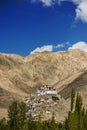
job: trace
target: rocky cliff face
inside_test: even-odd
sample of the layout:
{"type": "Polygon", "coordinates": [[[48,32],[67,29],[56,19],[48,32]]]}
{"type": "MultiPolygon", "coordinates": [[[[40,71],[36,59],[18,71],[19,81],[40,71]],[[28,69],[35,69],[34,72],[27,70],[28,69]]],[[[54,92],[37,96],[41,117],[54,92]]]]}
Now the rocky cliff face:
{"type": "Polygon", "coordinates": [[[34,91],[34,88],[41,85],[48,85],[52,86],[57,89],[64,98],[66,98],[66,97],[65,93],[69,95],[67,98],[70,96],[70,93],[72,86],[79,87],[80,87],[78,90],[80,91],[86,95],[86,91],[84,92],[84,91],[86,88],[87,82],[86,82],[87,58],[87,53],[80,50],[67,50],[69,51],[56,52],[58,53],[44,52],[40,53],[38,52],[34,54],[32,54],[26,57],[22,57],[17,55],[9,54],[0,54],[0,109],[1,107],[0,112],[3,108],[3,110],[8,107],[9,104],[14,100],[21,100],[26,96],[27,96],[34,91]],[[83,88],[82,82],[83,82],[84,86],[83,88]],[[81,79],[84,77],[84,80],[81,79]]]}

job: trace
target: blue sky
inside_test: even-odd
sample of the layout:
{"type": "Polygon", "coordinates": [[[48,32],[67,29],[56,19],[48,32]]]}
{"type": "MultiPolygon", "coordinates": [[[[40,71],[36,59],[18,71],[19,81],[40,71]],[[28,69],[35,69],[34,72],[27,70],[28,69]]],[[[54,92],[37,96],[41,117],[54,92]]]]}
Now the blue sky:
{"type": "Polygon", "coordinates": [[[40,51],[40,52],[45,50],[52,51],[66,50],[70,47],[72,47],[76,45],[81,47],[83,48],[87,46],[87,0],[13,0],[13,2],[10,1],[12,0],[1,0],[0,3],[0,52],[7,53],[15,53],[24,56],[28,55],[36,51],[40,51]]]}

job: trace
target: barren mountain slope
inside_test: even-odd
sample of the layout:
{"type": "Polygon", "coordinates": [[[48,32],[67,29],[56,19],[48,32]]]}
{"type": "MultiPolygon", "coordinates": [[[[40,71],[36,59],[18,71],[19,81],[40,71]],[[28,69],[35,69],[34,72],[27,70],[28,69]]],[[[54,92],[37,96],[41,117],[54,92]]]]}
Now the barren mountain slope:
{"type": "Polygon", "coordinates": [[[37,82],[44,81],[44,83],[46,82],[47,84],[54,85],[54,83],[58,82],[72,75],[77,73],[78,72],[83,71],[81,70],[87,66],[87,53],[85,53],[79,50],[71,50],[69,51],[54,53],[49,52],[37,53],[33,54],[25,58],[25,59],[27,66],[31,68],[31,70],[33,70],[32,74],[33,80],[37,85],[37,82]]]}
{"type": "Polygon", "coordinates": [[[61,90],[60,89],[59,93],[66,101],[69,97],[70,99],[71,91],[73,88],[78,92],[80,93],[83,99],[83,104],[87,109],[87,71],[85,71],[85,72],[79,75],[79,76],[69,83],[65,84],[62,85],[64,86],[60,86],[61,90]]]}
{"type": "MultiPolygon", "coordinates": [[[[68,50],[70,51],[65,51],[56,53],[46,52],[40,53],[38,52],[34,54],[30,55],[26,57],[22,57],[17,55],[9,54],[0,54],[0,107],[4,109],[5,108],[7,108],[10,103],[11,102],[16,99],[18,100],[22,100],[23,98],[31,93],[32,93],[34,87],[47,84],[55,87],[60,90],[62,90],[64,86],[62,85],[65,83],[67,87],[67,85],[77,78],[79,78],[81,74],[85,73],[87,66],[87,53],[79,50],[68,50]]],[[[64,92],[62,91],[61,91],[62,93],[64,92]]]]}

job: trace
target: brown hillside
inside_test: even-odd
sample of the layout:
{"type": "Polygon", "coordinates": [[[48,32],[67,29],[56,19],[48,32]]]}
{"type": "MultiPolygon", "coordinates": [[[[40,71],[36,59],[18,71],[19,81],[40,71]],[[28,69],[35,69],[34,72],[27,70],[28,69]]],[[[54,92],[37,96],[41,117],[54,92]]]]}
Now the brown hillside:
{"type": "MultiPolygon", "coordinates": [[[[67,98],[70,96],[70,92],[72,87],[74,87],[78,90],[80,90],[83,92],[86,88],[87,83],[86,79],[87,73],[87,53],[80,50],[70,50],[66,51],[54,53],[50,52],[44,52],[40,53],[38,52],[34,54],[32,54],[26,57],[22,57],[18,55],[12,54],[0,54],[0,109],[1,107],[0,111],[4,110],[5,108],[7,109],[10,103],[14,100],[21,100],[26,96],[33,92],[33,89],[38,86],[47,84],[48,85],[52,86],[59,90],[62,97],[67,98]]],[[[85,94],[86,96],[86,92],[85,90],[85,94]]]]}

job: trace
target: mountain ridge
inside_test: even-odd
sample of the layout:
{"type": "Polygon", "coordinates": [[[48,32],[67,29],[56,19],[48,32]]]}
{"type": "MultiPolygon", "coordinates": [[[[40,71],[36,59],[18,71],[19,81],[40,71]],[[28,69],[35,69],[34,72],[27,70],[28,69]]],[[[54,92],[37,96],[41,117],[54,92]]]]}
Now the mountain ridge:
{"type": "MultiPolygon", "coordinates": [[[[77,82],[76,79],[78,79],[79,84],[80,82],[80,76],[85,77],[87,76],[85,74],[87,70],[87,53],[77,49],[72,49],[72,50],[57,52],[54,53],[50,52],[41,52],[43,53],[37,52],[28,56],[24,57],[14,54],[4,54],[0,53],[0,103],[0,108],[4,110],[5,108],[7,109],[10,103],[14,100],[23,100],[23,98],[30,95],[34,90],[34,88],[35,88],[42,85],[48,85],[52,86],[58,90],[59,90],[61,95],[63,96],[63,89],[66,89],[66,91],[68,90],[67,87],[68,86],[70,90],[69,92],[70,94],[71,88],[69,85],[69,84],[73,84],[71,86],[77,82]]],[[[85,81],[85,84],[81,91],[84,89],[87,83],[85,81]]]]}

